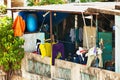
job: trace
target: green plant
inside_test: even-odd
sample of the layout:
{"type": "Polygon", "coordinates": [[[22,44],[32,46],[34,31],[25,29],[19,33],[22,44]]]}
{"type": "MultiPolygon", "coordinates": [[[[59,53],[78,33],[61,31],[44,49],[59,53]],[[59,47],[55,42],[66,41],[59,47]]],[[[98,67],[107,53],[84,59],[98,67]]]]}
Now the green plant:
{"type": "Polygon", "coordinates": [[[36,3],[35,0],[27,0],[28,4],[26,5],[30,6],[34,6],[38,5],[36,6],[41,5],[45,5],[48,4],[46,5],[51,4],[61,4],[66,3],[62,0],[41,0],[40,2],[36,3]]]}
{"type": "Polygon", "coordinates": [[[0,14],[6,14],[7,10],[5,9],[8,8],[4,5],[0,5],[0,14]]]}
{"type": "Polygon", "coordinates": [[[34,4],[34,0],[27,0],[28,5],[27,3],[28,6],[33,6],[34,4]]]}
{"type": "Polygon", "coordinates": [[[62,0],[41,0],[40,5],[53,4],[63,4],[65,2],[62,0]]]}
{"type": "Polygon", "coordinates": [[[23,39],[19,37],[15,37],[14,34],[12,27],[12,19],[8,17],[2,17],[4,18],[0,18],[0,66],[3,66],[5,72],[6,71],[8,74],[8,78],[10,74],[12,71],[22,68],[21,67],[21,61],[24,56],[24,48],[23,50],[22,46],[24,43],[24,39],[23,39]]]}

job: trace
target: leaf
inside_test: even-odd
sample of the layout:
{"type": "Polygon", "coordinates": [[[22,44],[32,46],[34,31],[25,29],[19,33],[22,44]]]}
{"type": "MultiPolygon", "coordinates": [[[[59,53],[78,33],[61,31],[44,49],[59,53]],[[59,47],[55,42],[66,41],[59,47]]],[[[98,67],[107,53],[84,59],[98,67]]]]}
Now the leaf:
{"type": "Polygon", "coordinates": [[[24,56],[24,49],[21,47],[24,43],[24,39],[20,38],[21,37],[16,37],[14,36],[14,32],[12,28],[12,20],[11,18],[6,16],[7,17],[0,18],[0,33],[1,31],[0,36],[0,65],[4,66],[4,67],[6,71],[13,70],[20,68],[21,64],[18,64],[18,60],[20,63],[21,61],[24,56]]]}

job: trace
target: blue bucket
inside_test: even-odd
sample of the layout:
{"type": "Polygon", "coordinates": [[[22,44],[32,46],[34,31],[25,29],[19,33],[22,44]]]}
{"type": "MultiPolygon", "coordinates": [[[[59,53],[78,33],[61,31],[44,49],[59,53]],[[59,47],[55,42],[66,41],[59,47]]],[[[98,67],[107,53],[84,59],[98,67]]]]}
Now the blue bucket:
{"type": "Polygon", "coordinates": [[[30,32],[36,32],[38,28],[38,23],[36,14],[30,13],[32,14],[28,14],[27,17],[26,24],[27,22],[27,31],[30,32]]]}

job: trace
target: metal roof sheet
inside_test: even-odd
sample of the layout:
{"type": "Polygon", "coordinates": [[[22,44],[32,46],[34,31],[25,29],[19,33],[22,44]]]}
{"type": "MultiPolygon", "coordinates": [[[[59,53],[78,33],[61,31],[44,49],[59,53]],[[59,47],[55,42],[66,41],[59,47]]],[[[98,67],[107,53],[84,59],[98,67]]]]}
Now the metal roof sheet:
{"type": "MultiPolygon", "coordinates": [[[[7,8],[7,10],[24,10],[28,11],[26,10],[33,11],[38,11],[36,10],[41,11],[52,11],[67,12],[72,12],[70,13],[74,12],[72,13],[86,12],[93,12],[89,10],[89,8],[92,9],[92,8],[98,10],[96,9],[106,10],[113,11],[114,8],[115,10],[115,5],[120,4],[120,2],[90,2],[88,3],[76,3],[62,4],[47,5],[39,6],[35,6],[29,7],[31,6],[21,7],[17,7],[7,8]]],[[[100,12],[99,10],[98,12],[100,12]]]]}

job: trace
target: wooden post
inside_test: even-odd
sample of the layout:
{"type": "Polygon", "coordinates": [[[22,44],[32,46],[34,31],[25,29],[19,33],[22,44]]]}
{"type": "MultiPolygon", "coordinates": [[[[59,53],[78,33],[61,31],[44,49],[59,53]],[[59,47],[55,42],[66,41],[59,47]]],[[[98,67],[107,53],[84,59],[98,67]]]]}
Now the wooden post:
{"type": "MultiPolygon", "coordinates": [[[[11,8],[11,0],[7,0],[7,8],[11,8]]],[[[7,10],[7,14],[8,16],[12,16],[12,14],[10,10],[7,10]]]]}
{"type": "Polygon", "coordinates": [[[4,0],[4,4],[7,5],[7,0],[4,0]]]}
{"type": "Polygon", "coordinates": [[[52,11],[50,11],[50,34],[51,42],[53,42],[53,38],[52,29],[52,11]]]}
{"type": "MultiPolygon", "coordinates": [[[[98,15],[96,15],[96,41],[98,44],[98,15]]],[[[96,46],[97,46],[97,45],[96,44],[96,46]]]]}
{"type": "Polygon", "coordinates": [[[115,5],[115,9],[120,10],[120,5],[115,5]]]}
{"type": "Polygon", "coordinates": [[[53,40],[54,36],[52,30],[52,11],[50,11],[50,33],[51,45],[51,59],[50,63],[52,64],[52,45],[54,38],[53,40]]]}
{"type": "MultiPolygon", "coordinates": [[[[76,31],[78,27],[78,15],[75,15],[75,34],[76,36],[76,31]]],[[[78,45],[76,40],[75,43],[75,47],[78,48],[78,45]]]]}

